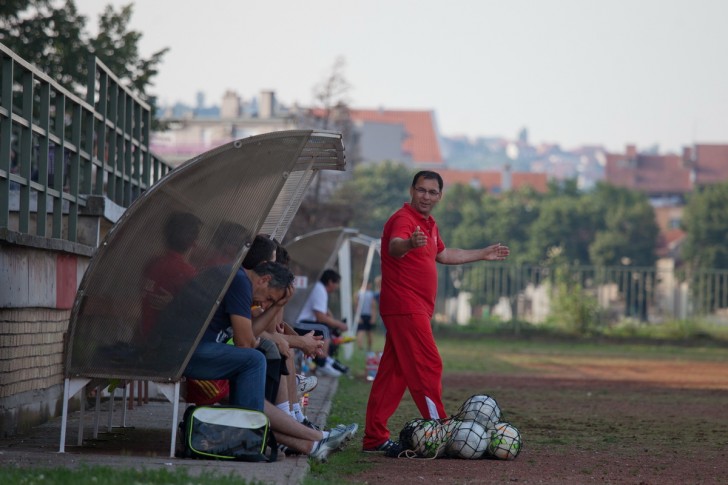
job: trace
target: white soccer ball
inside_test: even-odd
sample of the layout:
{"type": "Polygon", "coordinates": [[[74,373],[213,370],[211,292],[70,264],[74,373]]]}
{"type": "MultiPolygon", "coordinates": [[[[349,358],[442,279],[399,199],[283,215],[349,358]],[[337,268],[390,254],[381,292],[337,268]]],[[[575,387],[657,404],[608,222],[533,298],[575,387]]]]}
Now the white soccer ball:
{"type": "Polygon", "coordinates": [[[416,429],[412,432],[412,450],[419,455],[426,456],[428,445],[427,447],[428,432],[425,427],[421,427],[416,429]]]}
{"type": "Polygon", "coordinates": [[[502,460],[510,460],[515,459],[520,452],[522,447],[522,439],[519,430],[509,423],[506,422],[496,423],[495,429],[491,433],[490,442],[487,448],[489,455],[502,460]]]}
{"type": "Polygon", "coordinates": [[[494,429],[495,425],[501,420],[501,411],[495,399],[487,395],[474,395],[465,401],[456,415],[456,418],[463,421],[475,421],[490,430],[494,429]]]}
{"type": "Polygon", "coordinates": [[[468,459],[476,459],[481,457],[487,449],[490,442],[490,438],[488,430],[482,425],[475,421],[463,421],[456,426],[447,445],[447,455],[453,457],[468,459]]]}
{"type": "Polygon", "coordinates": [[[445,446],[447,433],[445,425],[435,420],[422,420],[419,424],[413,431],[411,437],[411,449],[420,457],[432,458],[444,456],[445,451],[445,446]]]}

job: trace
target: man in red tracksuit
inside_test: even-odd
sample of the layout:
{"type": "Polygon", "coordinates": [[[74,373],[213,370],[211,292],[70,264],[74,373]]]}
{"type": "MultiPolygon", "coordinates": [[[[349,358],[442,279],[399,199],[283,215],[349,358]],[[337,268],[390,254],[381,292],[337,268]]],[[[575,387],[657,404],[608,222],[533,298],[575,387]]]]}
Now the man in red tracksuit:
{"type": "Polygon", "coordinates": [[[389,456],[397,456],[401,448],[398,443],[391,440],[387,422],[398,406],[407,388],[422,415],[426,419],[445,418],[446,414],[442,401],[442,363],[432,332],[430,321],[433,313],[437,288],[437,273],[436,262],[443,264],[460,264],[482,260],[503,260],[509,255],[509,248],[499,243],[484,248],[472,250],[446,248],[440,237],[435,220],[430,214],[441,198],[443,183],[440,174],[430,171],[420,171],[414,177],[410,189],[411,201],[392,215],[385,225],[381,241],[382,283],[380,297],[380,313],[387,331],[384,350],[368,401],[363,449],[367,452],[384,452],[389,456]]]}

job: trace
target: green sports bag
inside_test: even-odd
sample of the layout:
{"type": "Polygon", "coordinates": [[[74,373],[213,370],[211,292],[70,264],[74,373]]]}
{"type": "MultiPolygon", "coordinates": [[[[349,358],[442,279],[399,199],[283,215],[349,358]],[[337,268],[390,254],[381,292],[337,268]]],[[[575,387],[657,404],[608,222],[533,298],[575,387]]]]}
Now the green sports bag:
{"type": "Polygon", "coordinates": [[[225,460],[250,461],[254,462],[263,461],[276,462],[278,448],[269,425],[269,420],[263,412],[231,406],[189,406],[180,425],[181,430],[180,434],[183,444],[180,456],[184,458],[197,458],[225,460]],[[266,456],[266,450],[269,446],[270,454],[266,456]]]}

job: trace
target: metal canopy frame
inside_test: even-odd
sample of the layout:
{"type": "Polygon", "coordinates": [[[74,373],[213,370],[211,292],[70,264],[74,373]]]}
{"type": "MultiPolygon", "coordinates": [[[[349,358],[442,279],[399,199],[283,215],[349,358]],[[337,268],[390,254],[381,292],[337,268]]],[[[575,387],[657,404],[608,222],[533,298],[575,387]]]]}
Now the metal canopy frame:
{"type": "Polygon", "coordinates": [[[297,284],[296,291],[291,299],[284,308],[284,320],[294,326],[306,301],[316,283],[320,278],[325,269],[330,268],[334,265],[340,249],[347,238],[359,234],[356,229],[336,227],[313,231],[297,237],[288,243],[286,247],[290,257],[290,267],[296,278],[297,284]]]}
{"type": "Polygon", "coordinates": [[[361,315],[360,304],[352,313],[352,300],[353,288],[350,243],[368,246],[368,252],[364,267],[364,280],[360,288],[364,288],[370,273],[375,253],[380,251],[380,239],[366,235],[353,228],[334,227],[313,231],[295,238],[286,247],[291,258],[291,267],[297,277],[299,284],[293,297],[284,309],[284,319],[294,326],[307,299],[324,270],[333,267],[338,259],[338,268],[342,278],[340,289],[340,298],[343,316],[347,320],[350,332],[361,315]]]}
{"type": "MultiPolygon", "coordinates": [[[[341,134],[307,130],[289,130],[241,139],[214,149],[190,160],[168,174],[132,204],[112,228],[92,259],[77,292],[70,320],[66,364],[60,452],[64,452],[69,400],[92,380],[128,382],[135,380],[156,381],[164,394],[173,402],[172,437],[170,456],[174,456],[181,377],[190,357],[256,234],[265,233],[280,239],[285,235],[311,181],[319,170],[344,170],[345,160],[341,134]],[[178,293],[170,295],[171,302],[145,304],[151,268],[160,268],[179,283],[178,293]],[[181,282],[177,250],[182,240],[188,244],[186,265],[194,267],[185,281],[181,282]]],[[[79,446],[82,442],[82,420],[79,426],[79,446]]]]}

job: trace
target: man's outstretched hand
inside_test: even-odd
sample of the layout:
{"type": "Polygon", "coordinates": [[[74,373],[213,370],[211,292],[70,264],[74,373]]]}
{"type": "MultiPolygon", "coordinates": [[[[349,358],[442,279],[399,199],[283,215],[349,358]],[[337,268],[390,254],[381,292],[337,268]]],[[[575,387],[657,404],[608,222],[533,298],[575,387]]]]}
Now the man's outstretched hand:
{"type": "Polygon", "coordinates": [[[492,261],[501,261],[507,258],[510,253],[510,251],[508,247],[499,243],[497,243],[484,248],[484,253],[483,260],[492,261]]]}

